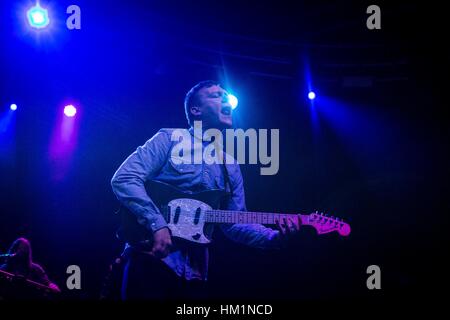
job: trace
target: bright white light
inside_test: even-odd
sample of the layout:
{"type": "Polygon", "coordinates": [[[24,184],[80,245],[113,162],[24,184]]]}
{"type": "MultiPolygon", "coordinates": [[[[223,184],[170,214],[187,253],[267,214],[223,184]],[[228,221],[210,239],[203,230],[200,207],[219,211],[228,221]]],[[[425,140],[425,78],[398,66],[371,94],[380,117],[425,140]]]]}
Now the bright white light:
{"type": "Polygon", "coordinates": [[[27,15],[29,23],[31,27],[39,29],[44,28],[49,25],[50,21],[49,17],[48,16],[48,11],[40,6],[38,3],[37,5],[31,8],[27,11],[27,15]]]}
{"type": "Polygon", "coordinates": [[[76,109],[73,105],[68,105],[64,107],[64,113],[67,117],[71,117],[75,116],[77,110],[76,109]]]}
{"type": "Polygon", "coordinates": [[[312,100],[316,98],[316,94],[312,91],[308,93],[308,97],[311,101],[312,100]]]}
{"type": "Polygon", "coordinates": [[[228,101],[230,104],[233,110],[234,109],[236,108],[238,104],[238,100],[237,97],[231,94],[228,94],[228,101]]]}
{"type": "Polygon", "coordinates": [[[17,110],[17,105],[15,104],[11,104],[10,106],[10,110],[14,111],[17,110]]]}
{"type": "Polygon", "coordinates": [[[32,12],[32,17],[33,21],[35,24],[39,24],[39,25],[43,23],[45,19],[44,14],[41,12],[34,12],[33,14],[32,12]]]}

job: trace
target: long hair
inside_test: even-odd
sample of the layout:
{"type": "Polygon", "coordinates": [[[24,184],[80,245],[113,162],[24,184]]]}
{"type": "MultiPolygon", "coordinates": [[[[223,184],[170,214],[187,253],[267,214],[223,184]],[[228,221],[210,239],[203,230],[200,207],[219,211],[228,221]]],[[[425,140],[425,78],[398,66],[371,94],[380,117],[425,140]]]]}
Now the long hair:
{"type": "Polygon", "coordinates": [[[32,264],[32,251],[30,241],[25,238],[20,238],[16,239],[12,244],[8,251],[9,254],[15,254],[15,255],[12,259],[10,258],[8,262],[20,262],[25,267],[30,268],[32,264]]]}

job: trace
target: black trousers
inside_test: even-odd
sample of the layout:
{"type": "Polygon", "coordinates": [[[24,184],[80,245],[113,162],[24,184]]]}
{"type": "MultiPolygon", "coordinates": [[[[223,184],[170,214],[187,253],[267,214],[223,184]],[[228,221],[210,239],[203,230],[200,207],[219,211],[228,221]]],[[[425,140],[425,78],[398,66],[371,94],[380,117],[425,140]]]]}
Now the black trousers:
{"type": "Polygon", "coordinates": [[[131,249],[127,256],[127,262],[124,269],[122,287],[122,300],[175,300],[203,300],[208,298],[208,290],[206,281],[196,280],[192,280],[188,281],[180,277],[162,261],[144,253],[131,249]]]}

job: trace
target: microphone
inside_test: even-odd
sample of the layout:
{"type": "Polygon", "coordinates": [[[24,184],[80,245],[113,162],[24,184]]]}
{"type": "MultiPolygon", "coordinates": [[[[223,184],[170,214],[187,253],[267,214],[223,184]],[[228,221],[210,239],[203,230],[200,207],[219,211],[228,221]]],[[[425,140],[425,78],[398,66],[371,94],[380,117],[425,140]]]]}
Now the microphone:
{"type": "Polygon", "coordinates": [[[9,254],[7,253],[5,254],[0,254],[0,258],[11,258],[17,255],[16,254],[16,253],[9,254]]]}

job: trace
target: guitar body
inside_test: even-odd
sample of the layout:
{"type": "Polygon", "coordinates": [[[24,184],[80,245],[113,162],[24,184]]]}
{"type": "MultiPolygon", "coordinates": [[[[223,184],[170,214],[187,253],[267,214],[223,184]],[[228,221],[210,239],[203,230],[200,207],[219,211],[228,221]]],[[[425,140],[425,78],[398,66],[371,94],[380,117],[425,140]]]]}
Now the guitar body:
{"type": "MultiPolygon", "coordinates": [[[[205,211],[213,209],[218,209],[223,201],[227,199],[228,195],[224,190],[211,190],[194,193],[185,192],[178,189],[165,183],[157,181],[151,181],[146,184],[146,190],[155,204],[160,210],[166,221],[173,237],[200,244],[209,244],[212,233],[213,226],[205,222],[205,211]]],[[[121,219],[121,227],[116,235],[122,240],[131,243],[146,241],[150,243],[153,239],[152,232],[138,222],[135,215],[126,208],[122,206],[119,212],[121,219]]]]}

